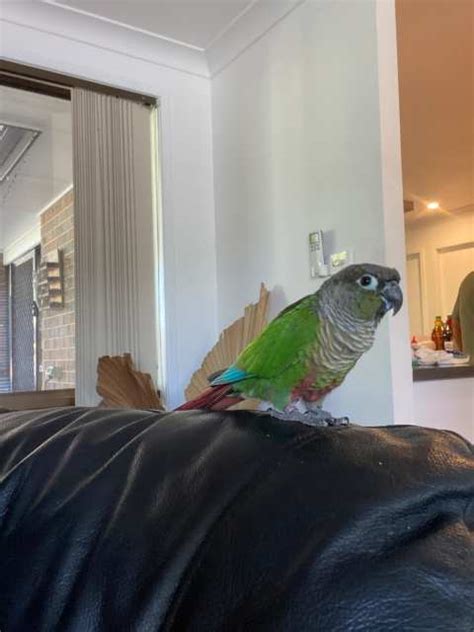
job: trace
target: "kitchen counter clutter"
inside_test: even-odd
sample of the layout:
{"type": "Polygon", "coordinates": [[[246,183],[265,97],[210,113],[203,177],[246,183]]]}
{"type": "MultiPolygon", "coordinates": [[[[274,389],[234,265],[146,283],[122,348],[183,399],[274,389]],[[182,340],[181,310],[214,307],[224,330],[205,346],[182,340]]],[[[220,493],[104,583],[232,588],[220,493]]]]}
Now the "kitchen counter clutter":
{"type": "Polygon", "coordinates": [[[415,381],[446,379],[469,377],[474,377],[474,364],[471,357],[463,353],[452,348],[451,341],[443,343],[443,346],[435,344],[435,340],[421,340],[419,341],[414,338],[411,342],[412,354],[413,377],[415,381]]]}

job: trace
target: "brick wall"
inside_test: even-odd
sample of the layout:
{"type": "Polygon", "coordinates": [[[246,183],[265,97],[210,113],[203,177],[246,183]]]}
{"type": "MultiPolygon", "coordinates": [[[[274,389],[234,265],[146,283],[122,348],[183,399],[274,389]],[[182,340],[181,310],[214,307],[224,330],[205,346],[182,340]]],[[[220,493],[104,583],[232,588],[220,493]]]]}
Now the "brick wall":
{"type": "Polygon", "coordinates": [[[9,349],[8,294],[8,269],[3,264],[3,254],[0,252],[0,392],[8,392],[10,389],[10,372],[9,349]]]}
{"type": "Polygon", "coordinates": [[[62,253],[64,281],[65,303],[64,308],[43,308],[40,313],[41,341],[42,389],[74,388],[75,382],[75,342],[74,255],[73,198],[73,191],[67,193],[41,215],[41,258],[46,260],[52,251],[59,249],[62,253]],[[54,367],[55,373],[53,379],[47,380],[46,372],[49,367],[54,367]]]}

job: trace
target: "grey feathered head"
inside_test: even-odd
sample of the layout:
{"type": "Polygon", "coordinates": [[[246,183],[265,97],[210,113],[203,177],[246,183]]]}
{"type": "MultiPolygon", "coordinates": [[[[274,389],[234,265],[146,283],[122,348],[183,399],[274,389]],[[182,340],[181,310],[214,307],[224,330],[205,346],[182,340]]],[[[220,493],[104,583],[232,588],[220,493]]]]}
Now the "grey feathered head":
{"type": "Polygon", "coordinates": [[[385,314],[392,309],[394,315],[400,310],[403,303],[403,296],[400,286],[400,275],[396,269],[368,263],[349,265],[325,281],[319,292],[323,301],[328,300],[332,302],[335,309],[340,309],[346,313],[351,312],[356,319],[374,321],[378,323],[385,314]]]}

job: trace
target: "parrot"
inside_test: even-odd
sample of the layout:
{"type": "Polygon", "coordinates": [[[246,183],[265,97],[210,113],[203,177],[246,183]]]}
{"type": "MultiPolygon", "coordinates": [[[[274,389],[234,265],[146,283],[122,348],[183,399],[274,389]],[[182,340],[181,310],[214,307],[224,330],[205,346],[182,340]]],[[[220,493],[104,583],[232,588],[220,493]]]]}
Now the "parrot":
{"type": "Polygon", "coordinates": [[[175,410],[223,410],[247,398],[257,398],[269,412],[282,419],[295,419],[317,425],[337,425],[348,422],[347,418],[336,419],[321,407],[324,397],[341,384],[362,355],[372,347],[377,328],[385,314],[391,309],[395,315],[402,307],[403,295],[400,286],[400,275],[396,269],[369,263],[347,265],[328,278],[316,292],[302,298],[279,313],[250,344],[245,347],[231,366],[210,378],[210,386],[198,397],[185,403],[175,410]]]}

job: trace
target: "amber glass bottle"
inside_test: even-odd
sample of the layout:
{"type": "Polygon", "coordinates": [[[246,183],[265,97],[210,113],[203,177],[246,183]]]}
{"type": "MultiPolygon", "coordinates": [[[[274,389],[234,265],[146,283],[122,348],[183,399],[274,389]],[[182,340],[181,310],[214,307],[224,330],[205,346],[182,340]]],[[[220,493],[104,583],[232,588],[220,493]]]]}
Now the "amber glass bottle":
{"type": "Polygon", "coordinates": [[[436,350],[444,350],[444,325],[441,316],[436,316],[431,338],[435,345],[436,350]]]}

